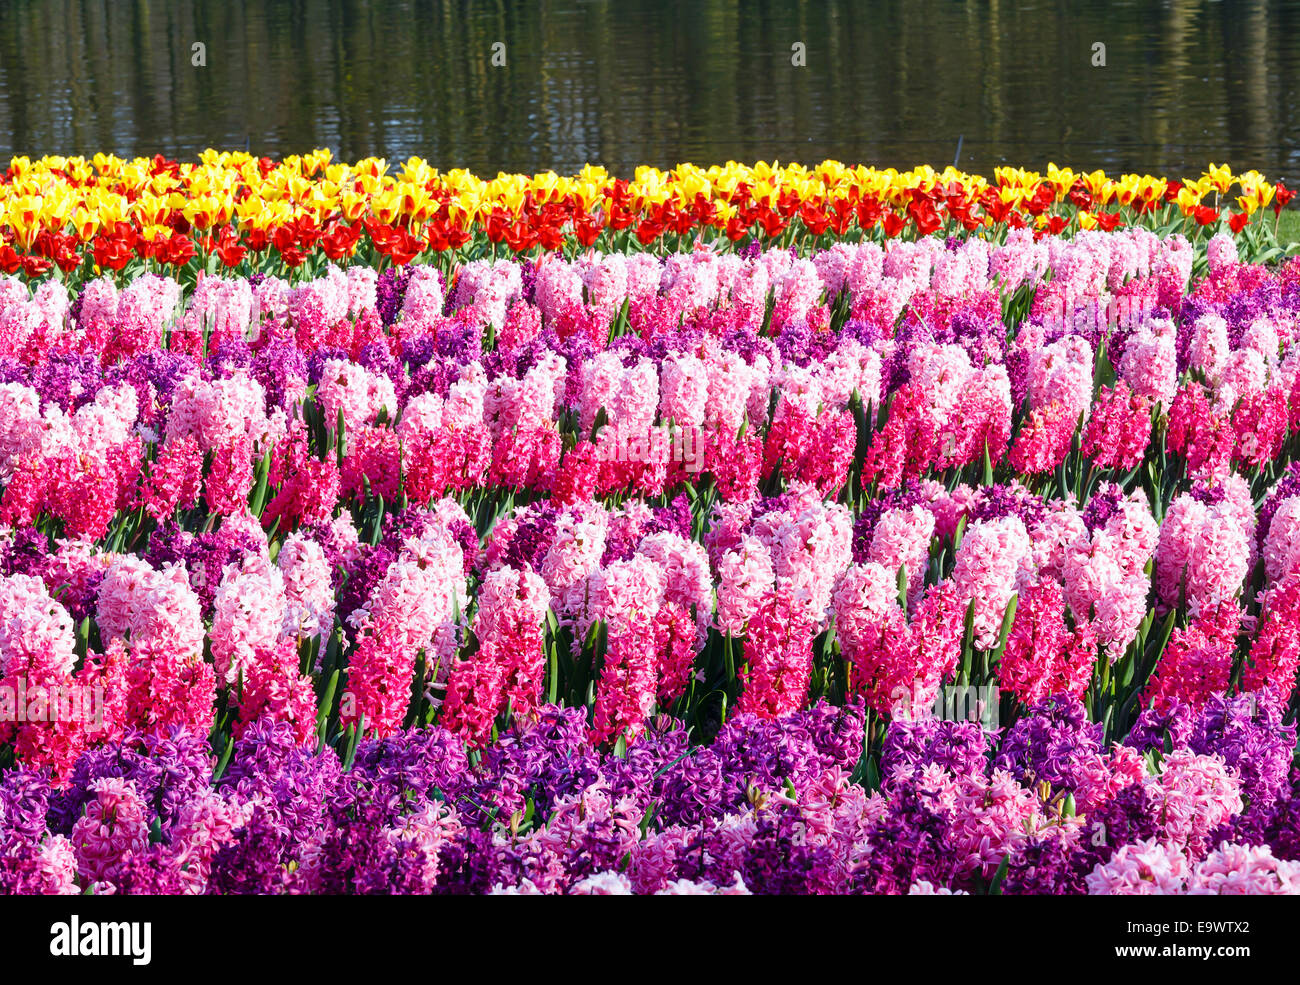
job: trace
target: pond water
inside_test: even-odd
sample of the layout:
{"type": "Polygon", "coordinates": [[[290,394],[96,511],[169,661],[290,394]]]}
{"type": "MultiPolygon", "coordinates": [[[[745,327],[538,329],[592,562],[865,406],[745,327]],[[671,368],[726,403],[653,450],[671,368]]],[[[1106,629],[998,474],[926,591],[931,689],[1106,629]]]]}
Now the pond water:
{"type": "Polygon", "coordinates": [[[14,154],[95,153],[192,155],[208,145],[278,155],[324,146],[345,158],[423,156],[442,169],[572,171],[591,160],[627,176],[638,163],[837,159],[886,166],[953,163],[985,173],[1003,163],[1197,174],[1210,160],[1300,179],[1300,2],[1041,0],[907,0],[891,3],[742,0],[289,0],[265,3],[225,0],[7,0],[0,4],[0,161],[14,154]],[[192,65],[195,42],[205,45],[203,66],[192,65]],[[1094,66],[1097,43],[1105,45],[1105,66],[1094,66]]]}

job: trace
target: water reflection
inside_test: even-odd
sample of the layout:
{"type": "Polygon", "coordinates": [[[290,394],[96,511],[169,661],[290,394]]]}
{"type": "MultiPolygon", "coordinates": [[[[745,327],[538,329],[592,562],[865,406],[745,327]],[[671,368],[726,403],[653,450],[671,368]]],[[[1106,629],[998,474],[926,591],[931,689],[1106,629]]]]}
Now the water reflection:
{"type": "Polygon", "coordinates": [[[626,174],[638,163],[838,159],[882,164],[949,163],[961,138],[963,167],[986,171],[1003,162],[1186,172],[1217,159],[1294,179],[1300,172],[1300,124],[1296,104],[1300,3],[1283,0],[1076,2],[1072,0],[908,0],[894,3],[779,0],[289,0],[267,3],[232,0],[10,0],[0,5],[0,155],[91,152],[192,154],[208,145],[282,154],[326,145],[344,157],[424,155],[442,168],[570,171],[591,160],[626,174]],[[191,43],[207,45],[207,66],[191,66],[191,43]],[[806,44],[807,67],[790,65],[792,43],[806,44]],[[1106,67],[1091,66],[1091,45],[1106,44],[1106,67]],[[505,42],[506,66],[491,65],[492,43],[505,42]]]}

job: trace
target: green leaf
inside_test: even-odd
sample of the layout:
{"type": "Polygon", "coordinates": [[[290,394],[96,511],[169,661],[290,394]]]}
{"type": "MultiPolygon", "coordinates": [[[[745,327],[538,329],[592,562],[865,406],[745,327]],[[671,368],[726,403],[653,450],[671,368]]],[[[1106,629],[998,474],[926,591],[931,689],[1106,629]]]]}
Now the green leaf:
{"type": "Polygon", "coordinates": [[[1002,895],[1002,884],[1009,870],[1010,854],[1004,856],[989,886],[988,895],[1002,895]]]}
{"type": "Polygon", "coordinates": [[[345,423],[343,409],[340,407],[338,411],[337,422],[336,442],[337,464],[342,471],[344,460],[346,456],[347,440],[345,423]]]}
{"type": "Polygon", "coordinates": [[[273,454],[272,450],[268,449],[257,467],[255,487],[250,498],[250,510],[253,517],[261,517],[267,501],[269,476],[273,454]]]}
{"type": "Polygon", "coordinates": [[[1006,648],[1010,630],[1013,625],[1018,606],[1018,592],[1013,592],[1009,600],[999,632],[999,641],[992,654],[992,662],[997,663],[1000,659],[1006,648]]]}
{"type": "Polygon", "coordinates": [[[970,681],[970,674],[973,661],[974,647],[974,615],[976,599],[972,598],[967,607],[964,622],[963,642],[962,647],[961,681],[967,685],[970,681]]]}
{"type": "Polygon", "coordinates": [[[1109,357],[1107,344],[1104,340],[1098,348],[1096,358],[1093,385],[1094,396],[1103,387],[1113,387],[1117,380],[1117,375],[1109,357]]]}
{"type": "Polygon", "coordinates": [[[233,752],[234,745],[233,738],[227,735],[225,739],[225,745],[222,753],[213,773],[212,780],[214,784],[219,781],[224,773],[233,752]]]}
{"type": "Polygon", "coordinates": [[[357,722],[350,726],[346,734],[346,751],[343,763],[344,771],[350,771],[354,761],[358,745],[364,732],[365,717],[364,712],[358,718],[357,722]]]}

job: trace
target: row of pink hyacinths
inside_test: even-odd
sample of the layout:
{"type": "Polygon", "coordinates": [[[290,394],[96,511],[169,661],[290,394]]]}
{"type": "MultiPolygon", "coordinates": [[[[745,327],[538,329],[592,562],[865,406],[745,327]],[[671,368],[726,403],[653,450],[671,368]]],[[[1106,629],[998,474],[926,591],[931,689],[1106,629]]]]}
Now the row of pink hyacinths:
{"type": "MultiPolygon", "coordinates": [[[[276,407],[248,374],[184,381],[165,414],[147,383],[96,394],[94,407],[64,415],[23,382],[0,384],[0,477],[10,477],[2,513],[11,524],[50,511],[74,533],[100,537],[116,512],[141,507],[156,518],[197,502],[201,461],[212,455],[201,500],[213,513],[237,512],[253,484],[253,465],[271,450],[272,518],[325,520],[337,499],[369,485],[390,499],[402,484],[413,501],[484,486],[529,487],[567,501],[626,490],[649,497],[690,478],[681,460],[626,461],[617,442],[629,434],[648,447],[671,431],[696,433],[703,466],[726,498],[745,499],[776,466],[785,480],[805,480],[834,496],[845,483],[856,437],[849,403],[854,394],[870,409],[883,403],[882,364],[897,357],[888,335],[869,345],[847,336],[821,361],[805,366],[787,361],[770,341],[748,360],[708,333],[689,348],[632,362],[609,349],[572,362],[553,352],[518,378],[502,372],[489,378],[478,359],[465,362],[446,396],[424,392],[399,404],[391,379],[344,358],[327,359],[313,398],[327,422],[342,418],[351,437],[343,463],[310,462],[300,402],[308,389],[305,377],[290,377],[276,407]],[[577,410],[578,445],[565,455],[558,417],[567,406],[577,410]],[[599,414],[606,425],[590,439],[599,414]]],[[[1117,381],[1093,394],[1094,347],[1077,333],[1046,344],[1041,321],[1028,321],[1008,353],[1027,362],[1027,411],[1011,438],[1017,410],[1003,364],[976,365],[962,345],[925,343],[905,354],[909,381],[891,395],[887,422],[871,443],[864,474],[886,490],[936,469],[967,466],[986,454],[1025,475],[1048,475],[1063,461],[1078,430],[1084,453],[1102,468],[1130,469],[1147,453],[1153,408],[1167,411],[1169,450],[1186,455],[1193,475],[1213,478],[1234,465],[1258,467],[1276,456],[1286,432],[1300,357],[1290,343],[1292,327],[1264,317],[1251,326],[1236,349],[1229,351],[1224,320],[1210,314],[1196,322],[1191,377],[1177,381],[1173,322],[1154,318],[1138,326],[1119,363],[1117,381]]],[[[396,349],[402,337],[437,331],[447,318],[416,313],[386,335],[363,299],[349,309],[346,291],[367,279],[337,272],[278,295],[264,283],[258,287],[262,321],[248,322],[249,304],[236,317],[201,284],[167,340],[175,353],[202,336],[193,324],[211,325],[210,349],[222,331],[265,336],[285,333],[306,352],[339,340],[356,350],[372,337],[396,349]],[[328,284],[337,293],[335,310],[324,315],[328,284]]],[[[916,304],[916,287],[905,270],[849,288],[854,311],[891,326],[903,304],[916,304]]],[[[156,345],[164,328],[136,333],[142,309],[161,319],[165,304],[123,306],[103,332],[82,328],[58,337],[79,344],[106,337],[118,346],[136,335],[156,345]]],[[[574,270],[557,260],[539,272],[538,306],[514,302],[535,333],[541,324],[573,327],[565,308],[540,289],[550,268],[574,270]]],[[[450,316],[456,324],[495,325],[503,286],[488,267],[486,294],[450,316]]],[[[1077,273],[1088,237],[1061,247],[1059,269],[1035,298],[1036,307],[1077,273]]],[[[835,289],[834,266],[779,254],[820,291],[835,289]]],[[[694,309],[703,323],[724,314],[730,327],[751,323],[757,313],[734,301],[728,307],[694,309]]],[[[1163,292],[1181,252],[1151,261],[1162,273],[1122,282],[1163,292]]],[[[30,299],[0,309],[0,328],[36,309],[49,300],[30,299]]],[[[428,282],[436,310],[441,308],[439,281],[414,278],[405,303],[423,312],[416,285],[428,282]]],[[[1218,291],[1233,269],[1225,263],[1197,290],[1218,291]]],[[[173,298],[147,275],[120,293],[124,299],[140,284],[173,298]]],[[[674,299],[682,273],[649,306],[674,299]]],[[[693,263],[691,273],[722,265],[725,258],[693,263]]],[[[95,324],[86,301],[78,325],[95,324]]],[[[943,284],[944,254],[931,276],[943,284]]],[[[511,344],[504,329],[496,344],[507,352],[511,344]]],[[[1145,233],[1123,240],[1131,253],[1145,233]]],[[[856,251],[879,260],[871,243],[856,251]]],[[[1024,246],[1051,256],[1042,243],[1024,246]]],[[[52,351],[43,335],[39,353],[52,351]]]]}
{"type": "MultiPolygon", "coordinates": [[[[836,245],[807,259],[775,248],[750,259],[703,250],[660,257],[651,253],[583,255],[571,262],[549,255],[536,268],[533,305],[524,304],[520,264],[479,259],[454,271],[455,318],[462,323],[496,327],[499,343],[508,349],[524,342],[539,328],[539,316],[562,337],[579,334],[603,341],[613,319],[625,305],[633,329],[651,335],[685,318],[702,318],[727,328],[760,323],[770,298],[774,323],[817,321],[824,297],[846,291],[862,319],[890,329],[900,313],[922,293],[939,302],[976,297],[994,288],[1006,293],[1051,280],[1039,299],[1044,308],[1065,298],[1136,297],[1149,290],[1171,300],[1186,290],[1194,259],[1192,246],[1180,236],[1161,239],[1143,229],[1113,233],[1084,232],[1070,239],[1034,236],[1026,230],[1016,231],[1000,246],[973,237],[950,250],[938,239],[836,245]]],[[[360,347],[370,340],[397,341],[434,330],[443,323],[448,291],[434,267],[413,267],[397,326],[385,333],[377,308],[377,271],[360,265],[343,270],[330,266],[322,277],[293,284],[272,276],[258,282],[205,276],[185,298],[175,280],[145,274],[122,288],[106,275],[86,283],[75,325],[69,321],[70,297],[60,281],[43,282],[33,296],[18,278],[0,279],[0,354],[34,362],[56,352],[97,353],[106,362],[166,344],[171,351],[197,353],[228,338],[288,330],[306,351],[325,346],[360,347]]],[[[1209,248],[1215,267],[1237,262],[1236,244],[1224,233],[1209,248]]]]}
{"type": "MultiPolygon", "coordinates": [[[[252,289],[247,282],[203,279],[181,309],[177,284],[148,274],[120,291],[107,279],[88,284],[74,323],[58,283],[44,283],[33,297],[14,279],[0,283],[0,352],[34,366],[57,352],[97,354],[105,364],[164,344],[171,353],[215,352],[227,339],[286,340],[308,355],[324,348],[357,354],[376,342],[400,358],[403,343],[454,328],[493,333],[498,352],[515,353],[536,340],[543,324],[563,338],[579,334],[604,347],[612,314],[627,306],[629,330],[650,339],[688,322],[704,334],[654,360],[603,350],[578,360],[551,353],[518,378],[466,359],[446,395],[426,392],[399,402],[390,379],[345,357],[327,360],[312,398],[329,424],[341,416],[350,434],[349,456],[336,467],[307,460],[305,423],[297,408],[309,384],[291,373],[275,407],[247,374],[186,382],[165,416],[149,386],[95,397],[96,410],[61,415],[23,383],[0,384],[0,478],[17,472],[3,511],[11,523],[48,510],[76,533],[100,537],[115,512],[143,505],[156,518],[195,501],[202,456],[212,455],[202,501],[215,513],[236,511],[253,483],[253,465],[272,449],[273,518],[324,520],[335,500],[363,487],[392,498],[401,483],[414,502],[484,485],[526,487],[571,500],[626,490],[649,497],[689,478],[679,461],[629,461],[617,443],[628,436],[648,447],[675,432],[697,434],[704,466],[726,498],[745,499],[772,468],[834,496],[846,481],[855,438],[850,398],[877,409],[886,397],[882,368],[901,359],[909,380],[890,395],[889,414],[865,461],[865,476],[888,490],[933,470],[966,466],[986,455],[1024,475],[1049,475],[1067,455],[1077,430],[1085,453],[1102,468],[1131,469],[1147,453],[1153,409],[1169,414],[1168,442],[1197,476],[1214,477],[1234,465],[1256,467],[1275,457],[1285,436],[1300,359],[1289,324],[1261,317],[1232,350],[1222,317],[1199,318],[1191,347],[1192,378],[1177,379],[1174,324],[1168,318],[1142,318],[1119,363],[1115,382],[1093,393],[1094,346],[1080,333],[1045,340],[1053,313],[1132,302],[1154,305],[1183,297],[1192,260],[1187,244],[1139,231],[1039,241],[1016,236],[1000,247],[973,240],[950,252],[931,239],[891,247],[838,245],[808,261],[777,250],[751,260],[702,252],[662,259],[646,254],[549,261],[538,269],[534,305],[521,300],[519,265],[478,261],[455,273],[457,306],[449,316],[438,272],[419,267],[407,287],[401,316],[390,330],[376,314],[374,270],[353,268],[293,287],[270,277],[252,289]],[[1003,363],[981,364],[965,346],[929,342],[898,355],[893,327],[905,309],[933,328],[943,328],[956,306],[997,310],[998,296],[1035,285],[1033,308],[1006,355],[1026,363],[1028,392],[1022,419],[1003,363]],[[847,335],[816,363],[790,363],[770,340],[745,357],[721,342],[726,331],[760,326],[770,295],[772,325],[806,324],[814,334],[829,323],[827,299],[844,291],[854,322],[879,336],[871,343],[847,335]],[[564,455],[559,412],[577,410],[578,446],[564,455]]],[[[1211,243],[1211,275],[1195,289],[1205,296],[1231,290],[1237,268],[1232,241],[1211,243]]]]}

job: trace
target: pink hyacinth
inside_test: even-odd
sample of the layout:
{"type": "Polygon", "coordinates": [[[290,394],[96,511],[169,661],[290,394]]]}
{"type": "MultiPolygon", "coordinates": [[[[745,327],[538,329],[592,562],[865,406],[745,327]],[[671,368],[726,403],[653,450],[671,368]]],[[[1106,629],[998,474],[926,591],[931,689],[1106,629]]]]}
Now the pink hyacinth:
{"type": "Polygon", "coordinates": [[[581,590],[586,580],[598,567],[605,550],[609,519],[608,514],[603,508],[593,505],[566,510],[556,521],[554,538],[543,559],[541,573],[554,599],[564,600],[571,590],[581,590]]]}
{"type": "Polygon", "coordinates": [[[1204,859],[1196,864],[1188,880],[1188,893],[1194,895],[1300,895],[1300,862],[1275,857],[1269,845],[1252,846],[1224,841],[1204,859]]]}
{"type": "Polygon", "coordinates": [[[1032,409],[1024,419],[1009,452],[1008,461],[1017,472],[1035,474],[1053,471],[1064,460],[1069,451],[1077,426],[1077,419],[1063,403],[1053,402],[1044,407],[1032,409]]]}
{"type": "Polygon", "coordinates": [[[1076,421],[1081,414],[1087,418],[1092,400],[1093,358],[1092,346],[1079,335],[1070,335],[1031,353],[1030,357],[1029,394],[1031,406],[1035,408],[1046,408],[1054,403],[1062,405],[1062,414],[1076,421]]]}
{"type": "Polygon", "coordinates": [[[371,372],[361,365],[341,359],[330,359],[325,362],[315,394],[327,428],[336,429],[340,413],[347,431],[353,431],[365,424],[372,424],[381,410],[386,410],[391,418],[398,409],[392,381],[385,375],[371,372]]]}
{"type": "Polygon", "coordinates": [[[1261,593],[1258,629],[1242,674],[1242,691],[1269,695],[1270,699],[1284,706],[1289,702],[1296,685],[1297,671],[1300,667],[1300,577],[1293,575],[1283,579],[1261,593]]]}
{"type": "Polygon", "coordinates": [[[976,872],[989,879],[1005,857],[1015,854],[1016,850],[1042,822],[1039,799],[1033,790],[1023,786],[1006,771],[995,769],[988,779],[980,774],[958,776],[955,783],[955,796],[947,838],[959,871],[976,872]]]}
{"type": "MultiPolygon", "coordinates": [[[[1145,614],[1150,581],[1145,569],[1155,550],[1159,530],[1141,488],[1118,502],[1116,510],[1103,525],[1089,533],[1081,533],[1067,550],[1063,570],[1067,600],[1077,620],[1093,620],[1098,638],[1114,659],[1132,641],[1145,614]]],[[[1103,483],[1099,495],[1113,488],[1103,483]]]]}
{"type": "Polygon", "coordinates": [[[593,579],[594,607],[606,624],[608,636],[604,665],[597,687],[592,734],[593,740],[599,742],[623,738],[630,743],[639,736],[655,702],[660,667],[659,642],[655,614],[662,603],[664,584],[660,569],[649,559],[636,554],[632,559],[613,563],[602,568],[593,579]]]}
{"type": "Polygon", "coordinates": [[[1288,416],[1287,393],[1278,385],[1244,396],[1232,414],[1232,428],[1235,439],[1234,461],[1251,469],[1259,469],[1271,463],[1280,453],[1287,434],[1288,416]]]}
{"type": "Polygon", "coordinates": [[[12,479],[14,466],[21,457],[35,450],[40,446],[43,427],[40,396],[33,388],[14,382],[0,383],[0,481],[7,483],[12,479]]]}
{"type": "Polygon", "coordinates": [[[964,624],[965,604],[949,580],[927,590],[908,625],[889,623],[868,678],[862,675],[868,704],[879,712],[892,714],[904,718],[925,717],[933,704],[941,683],[956,667],[959,661],[964,624]]]}
{"type": "Polygon", "coordinates": [[[1189,352],[1192,367],[1200,371],[1209,383],[1215,383],[1227,364],[1230,347],[1227,322],[1213,314],[1206,314],[1197,318],[1193,324],[1189,352]]]}
{"type": "Polygon", "coordinates": [[[664,531],[652,534],[642,540],[637,550],[660,565],[664,577],[666,601],[690,613],[697,628],[696,644],[702,646],[710,623],[714,605],[714,587],[707,554],[702,545],[673,532],[664,531]]]}
{"type": "Polygon", "coordinates": [[[715,343],[706,346],[703,360],[709,388],[705,408],[705,421],[724,432],[737,432],[742,425],[750,392],[760,382],[761,367],[751,366],[737,353],[722,349],[715,343]]]}
{"type": "Polygon", "coordinates": [[[917,347],[909,356],[908,367],[911,384],[915,386],[925,395],[937,425],[943,426],[956,405],[959,396],[968,383],[974,371],[969,356],[963,347],[953,344],[942,345],[932,344],[917,347]]]}
{"type": "Polygon", "coordinates": [[[1117,368],[1124,381],[1137,393],[1167,407],[1172,403],[1177,390],[1176,327],[1172,321],[1165,319],[1145,322],[1138,326],[1126,343],[1124,353],[1117,368]]]}
{"type": "Polygon", "coordinates": [[[699,647],[698,620],[688,606],[679,601],[666,600],[656,617],[656,637],[659,648],[658,684],[656,696],[659,707],[666,709],[686,691],[699,647]]]}
{"type": "Polygon", "coordinates": [[[754,533],[768,546],[776,579],[789,579],[803,602],[809,622],[820,630],[824,625],[836,577],[851,562],[852,518],[846,507],[838,504],[824,506],[814,487],[792,486],[788,494],[792,500],[788,510],[772,510],[755,517],[752,527],[754,533]]]}
{"type": "Polygon", "coordinates": [[[1080,696],[1090,682],[1097,656],[1097,644],[1092,626],[1081,621],[1072,632],[1066,625],[1064,591],[1057,582],[1048,581],[1028,585],[1020,591],[1017,608],[999,668],[999,684],[1026,704],[1031,705],[1051,695],[1080,696]]]}
{"type": "Polygon", "coordinates": [[[753,498],[756,494],[763,466],[763,443],[759,436],[751,432],[739,436],[726,429],[704,431],[702,439],[705,446],[705,464],[722,498],[727,501],[744,502],[753,498]]]}
{"type": "Polygon", "coordinates": [[[1225,764],[1222,756],[1197,754],[1187,749],[1176,749],[1165,758],[1159,775],[1146,779],[1146,786],[1155,797],[1164,834],[1174,844],[1196,856],[1204,853],[1210,833],[1243,809],[1239,780],[1225,764]]]}
{"type": "Polygon", "coordinates": [[[905,617],[898,601],[897,576],[890,568],[874,562],[852,565],[842,576],[833,596],[836,635],[845,658],[849,662],[851,675],[850,686],[855,693],[867,692],[876,686],[880,658],[889,638],[896,638],[906,630],[905,617]]]}
{"type": "Polygon", "coordinates": [[[1216,694],[1227,693],[1232,670],[1236,636],[1243,613],[1235,601],[1225,600],[1213,608],[1203,610],[1190,626],[1174,630],[1143,693],[1143,700],[1162,710],[1178,705],[1201,709],[1216,694]]]}
{"type": "Polygon", "coordinates": [[[409,702],[417,652],[424,651],[427,668],[437,668],[436,681],[444,681],[462,627],[454,617],[457,606],[463,611],[468,598],[462,549],[444,528],[438,527],[426,539],[409,538],[369,599],[349,617],[360,639],[349,666],[347,688],[341,703],[341,718],[346,726],[364,720],[365,730],[384,737],[399,729],[409,702]]]}
{"type": "Polygon", "coordinates": [[[250,804],[231,802],[213,790],[205,790],[182,803],[170,832],[171,841],[186,884],[191,892],[198,894],[203,892],[210,877],[212,861],[223,848],[232,842],[251,814],[250,804]]]}
{"type": "Polygon", "coordinates": [[[344,496],[359,494],[363,499],[367,489],[371,495],[384,497],[387,501],[396,498],[401,484],[401,449],[398,434],[390,428],[366,425],[354,430],[347,437],[347,452],[341,471],[340,493],[344,496]]]}
{"type": "Polygon", "coordinates": [[[38,578],[26,575],[13,575],[0,580],[0,676],[7,678],[22,675],[34,683],[56,682],[70,676],[76,662],[73,637],[73,622],[66,609],[51,597],[44,583],[38,578]]]}
{"type": "Polygon", "coordinates": [[[1150,440],[1152,403],[1148,398],[1133,392],[1124,381],[1119,381],[1114,388],[1102,388],[1098,394],[1094,409],[1083,436],[1081,451],[1099,467],[1126,470],[1134,469],[1142,460],[1150,440]]]}
{"type": "Polygon", "coordinates": [[[316,732],[316,699],[312,677],[300,674],[297,639],[287,638],[258,653],[244,669],[238,703],[238,717],[232,728],[233,735],[238,738],[250,724],[265,716],[291,725],[296,742],[305,746],[316,732]]]}
{"type": "Polygon", "coordinates": [[[472,363],[450,387],[445,401],[436,394],[421,394],[406,403],[397,430],[402,443],[402,463],[408,497],[417,502],[425,502],[450,490],[470,488],[481,483],[490,464],[492,437],[483,417],[488,383],[480,365],[472,363]]]}
{"type": "Polygon", "coordinates": [[[939,454],[936,464],[937,468],[960,467],[978,461],[986,454],[991,463],[999,462],[1007,450],[1012,420],[1012,401],[1009,380],[1004,366],[992,365],[973,373],[960,393],[957,402],[938,436],[939,454]]]}
{"type": "Polygon", "coordinates": [[[298,532],[289,535],[282,544],[276,559],[283,583],[285,598],[285,617],[282,632],[285,637],[297,640],[324,636],[332,626],[335,599],[333,590],[331,566],[322,545],[298,532]]]}
{"type": "Polygon", "coordinates": [[[734,636],[743,636],[750,620],[756,614],[763,600],[773,586],[775,577],[770,550],[757,538],[744,534],[737,548],[724,553],[719,563],[717,621],[720,632],[734,636]]]}
{"type": "Polygon", "coordinates": [[[93,796],[86,806],[84,814],[74,823],[70,839],[76,854],[79,874],[83,880],[93,883],[113,881],[122,865],[146,849],[149,833],[146,806],[138,792],[134,781],[117,777],[105,777],[92,781],[89,789],[93,796]]]}
{"type": "Polygon", "coordinates": [[[183,379],[177,386],[172,399],[172,408],[167,418],[166,439],[172,440],[193,434],[204,451],[231,446],[247,440],[255,444],[264,441],[271,426],[265,410],[265,391],[261,385],[242,371],[228,378],[206,381],[193,376],[183,379]]]}
{"type": "Polygon", "coordinates": [[[235,443],[219,447],[212,452],[212,464],[204,483],[204,501],[210,513],[223,515],[241,512],[245,510],[253,485],[252,446],[246,439],[235,443]]]}
{"type": "Polygon", "coordinates": [[[1209,271],[1212,277],[1227,277],[1234,273],[1240,260],[1235,237],[1226,229],[1215,234],[1211,239],[1207,248],[1207,259],[1209,271]]]}
{"type": "Polygon", "coordinates": [[[215,594],[211,644],[216,671],[222,681],[233,684],[246,674],[247,668],[269,654],[280,640],[285,620],[285,600],[282,574],[267,559],[254,555],[245,557],[240,564],[227,567],[215,594]]]}
{"type": "Polygon", "coordinates": [[[1141,754],[1131,747],[1113,743],[1109,750],[1080,753],[1077,769],[1074,794],[1078,810],[1084,814],[1100,809],[1126,788],[1142,784],[1147,776],[1145,760],[1141,754]]]}
{"type": "Polygon", "coordinates": [[[390,735],[401,726],[411,699],[411,681],[413,674],[414,657],[404,645],[400,628],[391,620],[377,619],[372,621],[351,657],[348,669],[348,690],[344,692],[340,704],[340,719],[346,725],[361,728],[379,735],[390,735]]]}
{"type": "Polygon", "coordinates": [[[262,526],[269,528],[279,520],[282,526],[289,526],[296,521],[308,523],[329,524],[332,520],[340,486],[340,472],[334,455],[322,460],[308,453],[304,443],[295,443],[286,450],[281,467],[285,477],[282,485],[263,511],[261,518],[262,526]]]}
{"type": "Polygon", "coordinates": [[[662,362],[660,373],[660,414],[663,420],[672,421],[680,427],[699,427],[704,423],[709,390],[709,382],[705,365],[698,357],[688,353],[679,354],[669,353],[662,362]]]}
{"type": "Polygon", "coordinates": [[[1211,608],[1239,593],[1251,566],[1251,531],[1244,528],[1237,512],[1226,501],[1216,505],[1206,505],[1185,494],[1171,504],[1166,515],[1155,556],[1156,591],[1167,606],[1186,605],[1194,617],[1204,608],[1211,608]]]}
{"type": "Polygon", "coordinates": [[[881,565],[895,577],[900,569],[906,570],[909,600],[914,604],[924,586],[924,576],[930,553],[931,540],[935,532],[934,514],[918,505],[907,509],[899,508],[887,510],[880,516],[872,530],[868,559],[881,565]]]}
{"type": "Polygon", "coordinates": [[[1088,536],[1088,531],[1077,509],[1069,502],[1049,501],[1049,511],[1028,528],[1033,546],[1034,565],[1041,579],[1063,580],[1065,563],[1070,546],[1079,538],[1088,536]]]}
{"type": "Polygon", "coordinates": [[[149,465],[147,482],[143,491],[143,505],[146,513],[158,522],[164,521],[178,509],[193,508],[197,503],[202,477],[203,451],[194,435],[186,435],[178,439],[166,442],[158,447],[156,460],[149,465]]]}
{"type": "Polygon", "coordinates": [[[987,521],[977,521],[968,528],[957,550],[952,581],[957,596],[965,605],[974,602],[973,626],[976,646],[984,650],[996,645],[1010,599],[1031,565],[1031,545],[1023,523],[1018,517],[1011,516],[987,521]]]}
{"type": "Polygon", "coordinates": [[[505,565],[488,573],[480,586],[472,631],[479,650],[468,658],[455,660],[448,677],[447,694],[439,722],[452,731],[461,733],[477,745],[486,742],[496,717],[508,707],[519,720],[528,721],[539,704],[544,674],[543,625],[551,597],[543,579],[529,568],[518,570],[505,565]]]}
{"type": "Polygon", "coordinates": [[[459,299],[470,299],[459,304],[457,316],[467,324],[500,327],[504,322],[509,305],[520,296],[522,288],[521,267],[517,264],[504,259],[485,259],[465,263],[458,271],[456,288],[452,296],[454,304],[459,299]]]}
{"type": "Polygon", "coordinates": [[[65,699],[78,693],[70,688],[96,684],[94,667],[84,669],[74,676],[75,653],[71,618],[64,607],[52,598],[40,579],[24,574],[0,579],[0,685],[0,741],[13,741],[14,756],[34,768],[50,767],[57,784],[65,784],[79,754],[86,747],[88,735],[99,723],[88,721],[86,713],[94,714],[94,708],[66,708],[65,699]],[[16,707],[25,697],[26,707],[16,707]]]}
{"type": "Polygon", "coordinates": [[[775,588],[767,593],[748,622],[744,646],[745,664],[739,675],[745,686],[737,708],[742,713],[752,713],[764,718],[776,718],[801,708],[806,700],[812,665],[813,626],[792,582],[779,578],[775,588]]]}
{"type": "Polygon", "coordinates": [[[103,360],[108,364],[156,347],[161,343],[165,326],[173,314],[181,298],[181,284],[171,278],[147,273],[137,276],[117,297],[116,310],[112,319],[112,331],[105,340],[103,360]]]}
{"type": "Polygon", "coordinates": [[[181,564],[156,570],[143,561],[128,555],[112,563],[100,585],[96,618],[106,647],[102,663],[102,674],[117,696],[116,728],[131,726],[152,732],[182,725],[203,730],[212,727],[216,679],[213,665],[203,659],[204,630],[199,601],[181,564]]]}
{"type": "Polygon", "coordinates": [[[919,387],[906,383],[895,392],[885,427],[875,433],[863,466],[863,483],[877,480],[880,490],[892,490],[907,480],[920,477],[931,464],[936,452],[940,424],[929,401],[919,387]]]}
{"type": "Polygon", "coordinates": [[[1229,424],[1227,417],[1216,412],[1201,386],[1193,381],[1188,381],[1179,389],[1170,409],[1166,445],[1168,452],[1185,455],[1188,474],[1197,478],[1216,478],[1225,473],[1236,444],[1236,436],[1229,424]]]}
{"type": "Polygon", "coordinates": [[[1121,846],[1108,862],[1099,864],[1085,878],[1090,895],[1177,895],[1183,892],[1189,873],[1187,858],[1178,848],[1154,838],[1121,846]]]}
{"type": "Polygon", "coordinates": [[[25,879],[15,891],[20,894],[37,894],[50,896],[63,895],[79,895],[82,891],[77,882],[77,864],[76,855],[68,838],[62,835],[47,836],[36,848],[27,860],[25,879]]]}
{"type": "Polygon", "coordinates": [[[777,470],[789,482],[805,482],[813,484],[827,497],[836,496],[845,483],[854,453],[857,434],[852,414],[846,410],[833,413],[824,411],[815,417],[811,416],[801,407],[782,399],[778,406],[765,443],[762,474],[769,475],[777,470]]]}
{"type": "Polygon", "coordinates": [[[424,264],[410,266],[410,275],[407,285],[400,314],[402,323],[409,322],[416,326],[427,327],[442,315],[445,305],[444,291],[440,274],[436,267],[424,264]]]}

